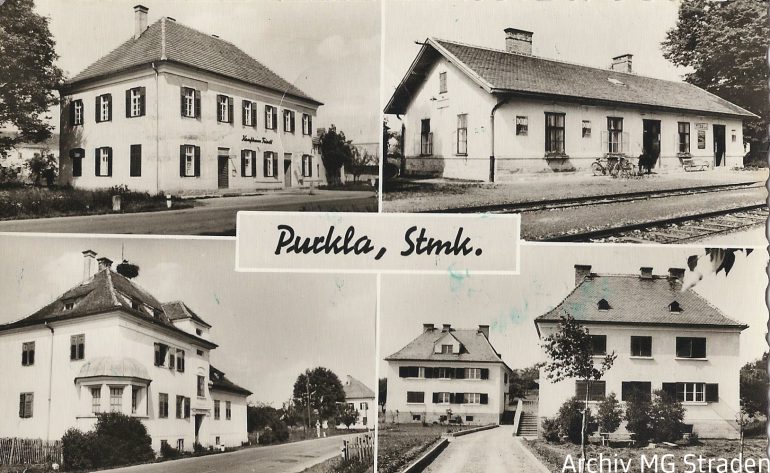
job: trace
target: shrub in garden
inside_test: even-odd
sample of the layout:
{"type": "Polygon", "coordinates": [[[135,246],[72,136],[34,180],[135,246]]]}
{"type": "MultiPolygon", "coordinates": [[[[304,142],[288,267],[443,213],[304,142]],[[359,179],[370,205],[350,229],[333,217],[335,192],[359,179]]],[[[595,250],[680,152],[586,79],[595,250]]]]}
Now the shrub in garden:
{"type": "Polygon", "coordinates": [[[94,466],[92,459],[93,452],[92,446],[95,440],[95,432],[89,432],[85,433],[75,428],[69,428],[62,437],[63,467],[64,470],[91,470],[94,466]]]}
{"type": "Polygon", "coordinates": [[[560,439],[560,428],[559,424],[558,419],[554,418],[544,418],[542,424],[542,429],[541,431],[544,439],[549,442],[558,442],[560,439]]]}
{"type": "Polygon", "coordinates": [[[627,422],[626,429],[635,434],[635,441],[641,445],[646,445],[652,437],[650,413],[650,400],[643,394],[632,392],[626,402],[625,417],[627,422]]]}
{"type": "Polygon", "coordinates": [[[151,438],[148,434],[146,428],[139,419],[120,413],[107,413],[99,415],[95,430],[96,436],[102,448],[100,455],[104,464],[109,466],[148,461],[154,458],[154,452],[151,446],[151,438]]]}
{"type": "Polygon", "coordinates": [[[622,409],[615,393],[611,393],[599,402],[597,409],[597,419],[599,428],[601,432],[606,432],[610,433],[616,431],[619,427],[623,418],[622,409]]]}
{"type": "Polygon", "coordinates": [[[162,442],[160,451],[163,458],[168,459],[174,459],[178,458],[181,454],[179,450],[173,447],[167,442],[162,442]]]}
{"type": "Polygon", "coordinates": [[[683,420],[684,416],[684,408],[681,402],[672,394],[657,390],[654,394],[654,398],[650,406],[650,425],[652,432],[652,436],[655,442],[674,442],[681,439],[685,428],[683,420]]]}
{"type": "MultiPolygon", "coordinates": [[[[584,406],[584,400],[574,397],[564,403],[559,409],[557,417],[558,423],[560,428],[566,435],[571,442],[577,444],[581,444],[583,414],[582,413],[584,406]]],[[[589,426],[593,421],[593,419],[590,408],[586,408],[586,422],[589,426]]]]}

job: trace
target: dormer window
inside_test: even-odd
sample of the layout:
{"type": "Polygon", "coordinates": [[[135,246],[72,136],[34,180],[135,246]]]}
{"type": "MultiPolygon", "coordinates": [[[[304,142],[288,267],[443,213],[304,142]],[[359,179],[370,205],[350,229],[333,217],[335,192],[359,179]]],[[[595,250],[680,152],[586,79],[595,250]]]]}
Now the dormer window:
{"type": "Polygon", "coordinates": [[[65,302],[64,305],[64,310],[67,311],[72,310],[74,307],[74,301],[69,301],[71,302],[65,302]]]}
{"type": "Polygon", "coordinates": [[[202,329],[198,328],[196,328],[196,335],[201,336],[203,333],[202,329]]]}
{"type": "Polygon", "coordinates": [[[442,344],[441,347],[441,354],[452,354],[453,352],[453,346],[448,344],[442,344]]]}
{"type": "Polygon", "coordinates": [[[669,303],[669,308],[670,312],[675,313],[679,313],[683,310],[681,306],[677,301],[673,301],[670,305],[669,303]]]}
{"type": "Polygon", "coordinates": [[[606,299],[602,299],[598,302],[597,307],[598,305],[598,310],[602,311],[606,311],[610,309],[611,309],[611,307],[606,299]]]}
{"type": "Polygon", "coordinates": [[[131,308],[135,310],[139,310],[141,307],[141,303],[133,299],[131,301],[131,308]]]}

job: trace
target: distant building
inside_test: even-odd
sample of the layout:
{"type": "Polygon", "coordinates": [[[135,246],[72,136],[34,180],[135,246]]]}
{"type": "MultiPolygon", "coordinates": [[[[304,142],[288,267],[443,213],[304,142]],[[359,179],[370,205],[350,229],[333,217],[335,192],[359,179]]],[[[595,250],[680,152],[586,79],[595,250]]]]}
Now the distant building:
{"type": "MultiPolygon", "coordinates": [[[[343,387],[346,403],[354,408],[358,415],[355,423],[348,427],[352,429],[373,429],[376,422],[377,415],[377,411],[375,403],[375,394],[370,388],[360,381],[348,375],[343,387]]],[[[346,428],[345,424],[340,424],[337,428],[346,428]]]]}
{"type": "Polygon", "coordinates": [[[313,120],[321,103],[282,78],[231,43],[180,24],[170,17],[164,17],[147,27],[147,8],[137,4],[135,11],[135,35],[66,82],[60,91],[62,97],[60,154],[61,158],[60,183],[88,189],[125,185],[133,190],[188,195],[253,191],[325,184],[324,164],[313,151],[313,120]]]}
{"type": "MultiPolygon", "coordinates": [[[[51,154],[58,159],[59,147],[59,134],[52,134],[51,138],[40,143],[23,142],[17,144],[8,152],[8,156],[0,158],[0,168],[10,168],[16,175],[16,180],[26,183],[32,183],[29,174],[29,170],[25,165],[28,161],[36,155],[51,154]]],[[[19,132],[11,131],[4,131],[0,130],[0,136],[4,135],[16,137],[19,132]]]]}
{"type": "Polygon", "coordinates": [[[504,362],[489,341],[489,326],[481,325],[476,329],[454,329],[447,323],[440,329],[431,324],[424,324],[422,333],[403,348],[384,359],[388,362],[386,419],[401,422],[432,422],[460,421],[466,424],[481,424],[500,423],[508,403],[508,387],[512,371],[504,362]]]}
{"type": "Polygon", "coordinates": [[[96,253],[84,251],[84,280],[27,318],[0,326],[0,352],[9,355],[0,357],[0,370],[6,378],[0,385],[0,406],[4,406],[0,437],[59,440],[68,428],[92,429],[100,413],[118,412],[140,419],[147,429],[156,452],[164,442],[183,451],[192,451],[194,444],[237,446],[248,440],[246,421],[246,400],[251,392],[235,384],[210,364],[210,352],[218,346],[209,337],[210,326],[182,301],[161,303],[145,290],[111,269],[112,262],[106,258],[98,258],[99,269],[94,272],[96,253]]]}
{"type": "Polygon", "coordinates": [[[557,171],[587,169],[596,158],[625,156],[635,158],[644,155],[657,159],[656,168],[681,169],[685,158],[708,162],[712,166],[741,167],[743,158],[743,120],[757,118],[754,114],[691,84],[650,78],[632,72],[632,54],[615,56],[610,70],[579,65],[532,55],[533,33],[508,27],[505,31],[505,51],[433,38],[427,39],[388,102],[384,112],[402,117],[403,173],[500,182],[521,172],[557,171]]]}
{"type": "MultiPolygon", "coordinates": [[[[594,410],[599,400],[614,392],[620,401],[625,401],[635,392],[650,398],[654,390],[662,390],[676,397],[685,407],[685,420],[700,437],[737,438],[736,417],[739,410],[740,334],[747,326],[730,319],[701,296],[691,290],[682,291],[683,269],[671,268],[667,275],[654,275],[652,267],[643,267],[636,275],[601,275],[592,273],[590,265],[575,265],[575,289],[554,309],[534,320],[540,339],[557,330],[561,317],[569,314],[590,331],[594,355],[602,356],[613,351],[618,357],[601,380],[592,382],[589,395],[590,405],[594,410]]],[[[554,417],[563,403],[574,396],[585,397],[587,389],[582,381],[570,380],[552,383],[541,369],[539,385],[539,415],[541,419],[554,417]]]]}

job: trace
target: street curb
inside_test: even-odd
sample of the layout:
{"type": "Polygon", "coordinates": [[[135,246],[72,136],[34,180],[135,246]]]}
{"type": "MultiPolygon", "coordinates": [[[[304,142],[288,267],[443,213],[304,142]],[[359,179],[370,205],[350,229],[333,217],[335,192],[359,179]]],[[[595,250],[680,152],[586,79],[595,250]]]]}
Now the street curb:
{"type": "Polygon", "coordinates": [[[417,473],[423,471],[448,445],[450,441],[446,438],[442,438],[419,458],[398,473],[417,473]]]}
{"type": "Polygon", "coordinates": [[[442,438],[450,438],[457,437],[470,434],[499,427],[499,425],[491,424],[492,425],[483,426],[479,427],[451,433],[442,434],[442,438]]]}
{"type": "Polygon", "coordinates": [[[514,442],[518,443],[520,448],[524,451],[525,455],[533,464],[537,465],[537,469],[539,473],[551,473],[543,463],[522,443],[521,437],[514,437],[514,442]]]}

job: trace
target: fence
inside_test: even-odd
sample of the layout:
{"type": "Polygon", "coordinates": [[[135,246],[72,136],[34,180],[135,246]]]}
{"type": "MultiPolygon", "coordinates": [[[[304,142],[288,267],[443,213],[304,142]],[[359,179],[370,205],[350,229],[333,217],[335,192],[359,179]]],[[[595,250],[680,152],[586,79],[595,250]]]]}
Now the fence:
{"type": "Polygon", "coordinates": [[[18,465],[31,464],[62,463],[62,442],[58,440],[51,442],[47,442],[37,439],[0,438],[0,465],[18,465]]]}
{"type": "Polygon", "coordinates": [[[351,459],[366,463],[367,462],[373,461],[374,449],[373,433],[370,432],[356,436],[350,440],[343,440],[343,445],[341,451],[341,457],[345,460],[351,460],[351,459]]]}

